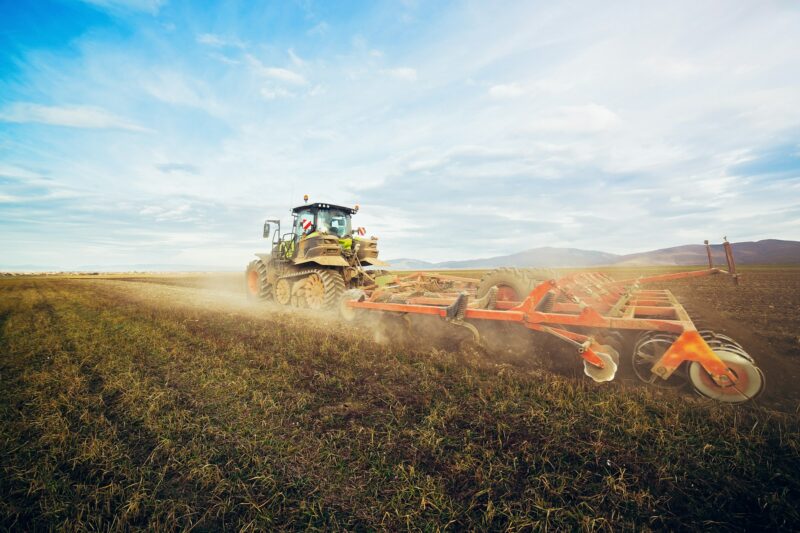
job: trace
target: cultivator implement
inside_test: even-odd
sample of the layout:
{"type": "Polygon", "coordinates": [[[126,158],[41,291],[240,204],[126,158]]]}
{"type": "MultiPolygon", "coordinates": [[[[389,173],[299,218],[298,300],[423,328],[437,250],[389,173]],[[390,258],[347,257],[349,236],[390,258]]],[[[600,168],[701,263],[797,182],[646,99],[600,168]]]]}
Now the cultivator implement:
{"type": "Polygon", "coordinates": [[[583,362],[586,375],[599,382],[613,380],[620,363],[619,354],[631,333],[637,333],[631,354],[632,370],[639,379],[651,385],[668,388],[680,388],[689,382],[699,394],[724,402],[739,403],[753,399],[764,390],[764,376],[745,349],[730,337],[697,327],[686,310],[669,290],[650,290],[643,288],[643,284],[719,274],[729,275],[739,283],[730,244],[725,240],[724,245],[728,267],[727,271],[713,266],[707,240],[709,265],[707,269],[622,280],[615,280],[605,274],[581,272],[562,276],[543,276],[542,272],[516,269],[499,269],[488,274],[482,280],[441,274],[418,273],[402,276],[381,276],[375,285],[365,290],[355,289],[346,292],[339,307],[346,320],[355,320],[360,313],[374,312],[406,315],[430,315],[465,328],[480,342],[480,335],[476,325],[484,321],[504,322],[551,335],[574,347],[583,362]]]}

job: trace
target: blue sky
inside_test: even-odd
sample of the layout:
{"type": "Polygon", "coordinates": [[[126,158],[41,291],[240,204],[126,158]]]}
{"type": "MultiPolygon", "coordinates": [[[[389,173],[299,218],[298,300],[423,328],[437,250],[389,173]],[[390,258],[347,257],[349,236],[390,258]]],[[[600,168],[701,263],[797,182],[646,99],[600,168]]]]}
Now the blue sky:
{"type": "Polygon", "coordinates": [[[379,237],[383,257],[446,260],[498,255],[538,246],[567,246],[623,253],[727,237],[734,241],[800,237],[800,9],[795,2],[379,2],[181,2],[164,0],[0,1],[0,267],[162,264],[239,268],[266,245],[259,233],[265,217],[280,216],[288,223],[288,211],[308,193],[313,200],[362,205],[358,224],[379,237]]]}

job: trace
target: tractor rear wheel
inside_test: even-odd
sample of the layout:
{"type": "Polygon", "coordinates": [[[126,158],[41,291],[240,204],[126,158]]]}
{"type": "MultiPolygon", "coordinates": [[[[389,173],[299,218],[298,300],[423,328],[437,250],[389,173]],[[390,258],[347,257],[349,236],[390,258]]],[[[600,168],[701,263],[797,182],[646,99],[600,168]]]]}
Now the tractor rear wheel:
{"type": "Polygon", "coordinates": [[[272,289],[267,279],[267,266],[262,260],[258,259],[250,262],[247,267],[245,273],[245,289],[248,299],[253,300],[268,300],[272,298],[272,289]]]}
{"type": "Polygon", "coordinates": [[[345,289],[345,283],[340,273],[334,270],[318,269],[314,269],[304,280],[305,282],[303,290],[307,307],[314,309],[331,309],[338,304],[341,296],[345,289]]]}
{"type": "Polygon", "coordinates": [[[492,286],[497,286],[498,290],[497,297],[497,301],[514,301],[519,302],[524,300],[533,289],[533,288],[542,281],[534,278],[530,273],[518,268],[498,268],[487,273],[482,277],[478,287],[476,296],[479,298],[484,296],[492,286]]]}

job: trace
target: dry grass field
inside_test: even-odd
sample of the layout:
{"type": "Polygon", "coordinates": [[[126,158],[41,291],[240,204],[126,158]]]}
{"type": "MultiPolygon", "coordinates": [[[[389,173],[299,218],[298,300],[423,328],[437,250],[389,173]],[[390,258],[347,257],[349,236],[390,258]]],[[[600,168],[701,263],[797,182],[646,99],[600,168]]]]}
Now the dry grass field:
{"type": "Polygon", "coordinates": [[[740,339],[766,373],[767,391],[755,405],[723,406],[688,394],[654,391],[623,379],[601,385],[583,377],[575,355],[531,334],[492,352],[435,338],[402,338],[378,324],[344,325],[334,317],[245,303],[239,275],[167,275],[7,278],[0,283],[0,529],[245,529],[445,530],[800,529],[800,395],[800,269],[746,269],[740,288],[721,276],[671,284],[672,289],[713,328],[740,339]]]}

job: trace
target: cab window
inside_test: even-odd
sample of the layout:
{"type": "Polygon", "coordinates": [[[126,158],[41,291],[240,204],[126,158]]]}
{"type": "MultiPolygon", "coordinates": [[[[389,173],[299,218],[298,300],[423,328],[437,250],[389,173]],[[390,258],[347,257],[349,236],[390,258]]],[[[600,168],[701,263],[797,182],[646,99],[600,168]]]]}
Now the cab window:
{"type": "Polygon", "coordinates": [[[329,210],[322,210],[318,212],[317,219],[317,228],[320,232],[324,232],[343,238],[351,232],[351,222],[349,214],[340,210],[334,209],[329,210]]]}
{"type": "Polygon", "coordinates": [[[295,217],[294,233],[298,238],[302,236],[305,232],[305,227],[309,224],[314,225],[314,215],[313,211],[309,210],[304,210],[298,212],[295,217]]]}

